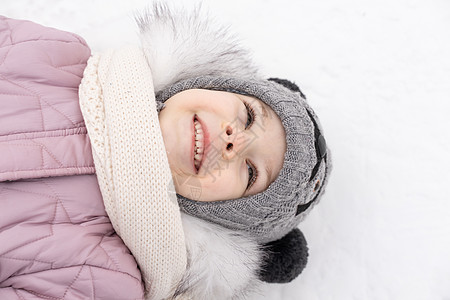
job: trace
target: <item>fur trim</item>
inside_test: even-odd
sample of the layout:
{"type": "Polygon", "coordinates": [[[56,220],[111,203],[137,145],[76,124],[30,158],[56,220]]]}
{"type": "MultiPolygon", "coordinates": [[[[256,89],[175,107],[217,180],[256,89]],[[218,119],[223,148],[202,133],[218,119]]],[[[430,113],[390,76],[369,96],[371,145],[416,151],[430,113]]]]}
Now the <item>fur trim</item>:
{"type": "Polygon", "coordinates": [[[182,213],[182,219],[185,236],[188,258],[187,270],[176,291],[175,298],[179,296],[194,299],[245,299],[248,294],[257,290],[261,282],[258,278],[258,274],[263,258],[263,252],[257,242],[239,233],[182,213]]]}
{"type": "Polygon", "coordinates": [[[254,78],[258,75],[258,71],[251,61],[249,53],[240,46],[235,36],[229,33],[228,28],[216,24],[206,16],[202,16],[200,6],[188,13],[183,10],[174,11],[169,8],[167,4],[155,3],[152,8],[147,9],[144,13],[136,17],[140,29],[142,45],[152,72],[156,93],[178,81],[189,78],[205,75],[225,76],[230,75],[243,78],[254,78]]]}

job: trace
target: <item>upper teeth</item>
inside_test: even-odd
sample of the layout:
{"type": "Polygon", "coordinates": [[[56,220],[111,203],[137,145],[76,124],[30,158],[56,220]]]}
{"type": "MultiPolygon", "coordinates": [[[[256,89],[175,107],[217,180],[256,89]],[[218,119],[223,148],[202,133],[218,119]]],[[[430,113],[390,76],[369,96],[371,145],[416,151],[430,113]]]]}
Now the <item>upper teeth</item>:
{"type": "Polygon", "coordinates": [[[195,137],[194,158],[194,163],[196,168],[199,168],[200,164],[201,161],[203,157],[204,145],[204,140],[202,127],[200,123],[196,120],[194,120],[195,133],[195,137]]]}

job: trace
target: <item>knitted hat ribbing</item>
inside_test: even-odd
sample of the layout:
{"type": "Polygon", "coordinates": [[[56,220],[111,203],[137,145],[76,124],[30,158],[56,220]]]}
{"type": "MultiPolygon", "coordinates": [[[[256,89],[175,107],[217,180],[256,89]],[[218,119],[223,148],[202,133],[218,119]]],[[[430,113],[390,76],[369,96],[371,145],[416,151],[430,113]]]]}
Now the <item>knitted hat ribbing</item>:
{"type": "Polygon", "coordinates": [[[324,190],[331,168],[330,159],[319,122],[315,114],[298,88],[290,86],[284,87],[283,81],[254,80],[208,76],[202,76],[181,81],[169,87],[157,94],[156,98],[158,102],[163,103],[177,93],[190,89],[205,89],[232,92],[256,97],[272,108],[280,118],[285,130],[287,147],[282,168],[278,176],[272,184],[264,191],[255,195],[229,200],[209,202],[203,202],[192,200],[177,194],[179,204],[182,210],[189,214],[220,225],[233,230],[243,231],[256,238],[259,242],[264,243],[279,239],[295,228],[317,202],[324,190]]]}

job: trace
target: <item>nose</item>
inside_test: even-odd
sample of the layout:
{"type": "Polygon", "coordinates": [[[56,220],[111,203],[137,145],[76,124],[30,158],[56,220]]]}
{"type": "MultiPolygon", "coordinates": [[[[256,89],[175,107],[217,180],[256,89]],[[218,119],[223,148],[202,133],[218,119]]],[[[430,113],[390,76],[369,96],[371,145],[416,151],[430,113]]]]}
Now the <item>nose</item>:
{"type": "Polygon", "coordinates": [[[236,156],[241,155],[247,144],[247,138],[245,134],[245,131],[239,130],[235,127],[234,128],[231,124],[226,126],[223,136],[222,156],[224,159],[231,160],[236,156]]]}

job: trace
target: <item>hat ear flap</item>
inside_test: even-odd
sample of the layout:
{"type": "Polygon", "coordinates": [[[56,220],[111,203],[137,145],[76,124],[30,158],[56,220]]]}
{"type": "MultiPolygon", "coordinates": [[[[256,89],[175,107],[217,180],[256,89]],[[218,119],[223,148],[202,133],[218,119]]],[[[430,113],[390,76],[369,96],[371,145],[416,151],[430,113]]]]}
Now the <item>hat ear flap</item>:
{"type": "Polygon", "coordinates": [[[294,92],[299,92],[301,97],[304,99],[306,99],[306,97],[302,92],[298,86],[298,85],[290,81],[285,79],[275,78],[270,78],[267,80],[272,81],[273,81],[285,87],[294,92]]]}
{"type": "Polygon", "coordinates": [[[297,277],[304,269],[307,263],[308,253],[307,242],[302,232],[297,228],[295,228],[282,238],[263,245],[263,250],[265,250],[265,259],[259,274],[260,280],[270,283],[288,283],[297,277]]]}

